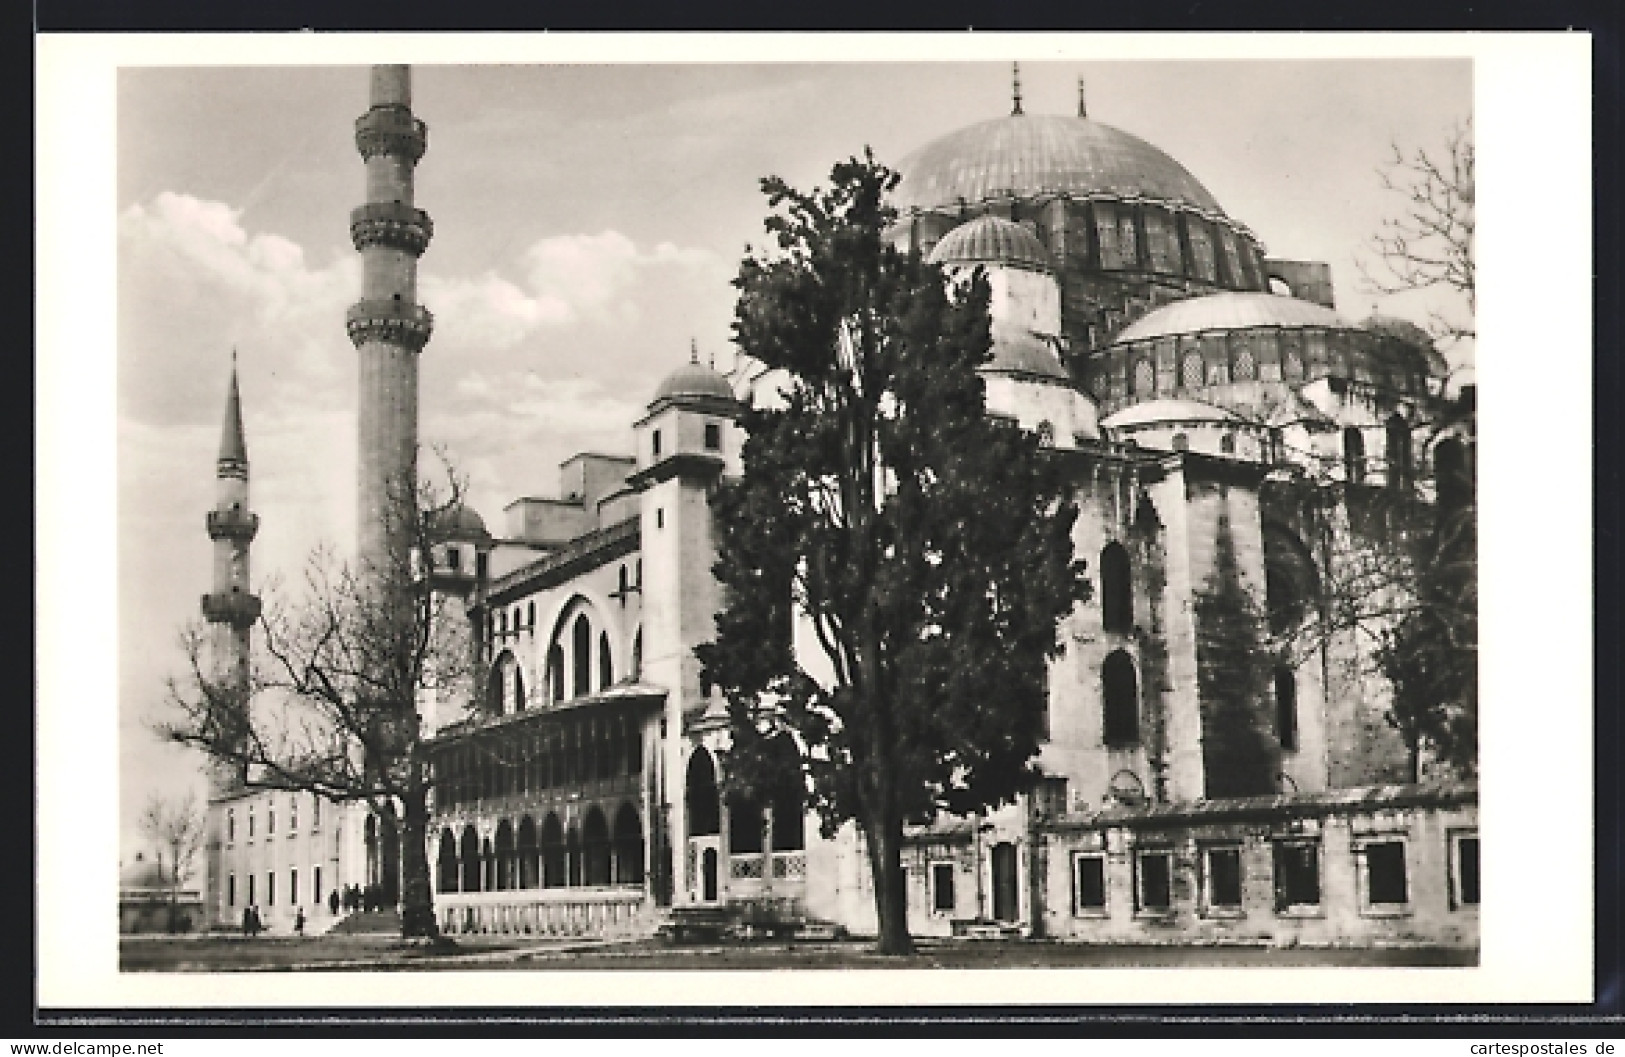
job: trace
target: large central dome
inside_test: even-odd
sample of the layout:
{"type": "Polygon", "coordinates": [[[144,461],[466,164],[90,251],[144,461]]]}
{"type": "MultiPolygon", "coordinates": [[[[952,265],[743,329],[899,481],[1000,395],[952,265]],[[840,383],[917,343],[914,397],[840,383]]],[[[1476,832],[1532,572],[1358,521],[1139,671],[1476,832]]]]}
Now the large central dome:
{"type": "Polygon", "coordinates": [[[1048,196],[1142,198],[1182,205],[1216,217],[1224,213],[1212,195],[1181,165],[1159,149],[1133,135],[1084,117],[1017,114],[972,125],[942,136],[904,159],[899,167],[902,177],[892,199],[901,211],[942,211],[1010,197],[1025,199],[1048,196]]]}

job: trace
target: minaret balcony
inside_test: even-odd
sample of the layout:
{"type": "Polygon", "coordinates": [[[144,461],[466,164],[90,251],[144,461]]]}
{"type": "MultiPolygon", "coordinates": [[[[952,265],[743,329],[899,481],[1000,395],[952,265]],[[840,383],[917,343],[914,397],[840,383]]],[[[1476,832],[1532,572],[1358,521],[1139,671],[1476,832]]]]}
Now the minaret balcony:
{"type": "Polygon", "coordinates": [[[240,508],[212,509],[206,513],[207,532],[212,540],[226,539],[238,541],[250,541],[256,536],[260,520],[258,515],[240,508]]]}
{"type": "Polygon", "coordinates": [[[222,592],[202,595],[201,606],[204,617],[210,623],[229,625],[236,628],[251,627],[261,614],[261,602],[257,595],[240,592],[222,592]]]}
{"type": "Polygon", "coordinates": [[[365,161],[380,155],[406,157],[414,165],[426,151],[427,131],[425,122],[414,117],[408,108],[396,106],[379,106],[371,109],[356,120],[355,131],[356,146],[365,161]]]}
{"type": "Polygon", "coordinates": [[[433,316],[427,309],[412,302],[380,299],[359,301],[347,311],[346,328],[352,342],[358,349],[368,342],[379,342],[404,346],[414,351],[421,351],[432,333],[433,316]]]}
{"type": "Polygon", "coordinates": [[[354,247],[360,251],[371,245],[380,245],[405,251],[417,257],[424,252],[433,234],[433,226],[428,214],[422,210],[396,202],[371,202],[360,206],[351,212],[350,230],[354,247]]]}

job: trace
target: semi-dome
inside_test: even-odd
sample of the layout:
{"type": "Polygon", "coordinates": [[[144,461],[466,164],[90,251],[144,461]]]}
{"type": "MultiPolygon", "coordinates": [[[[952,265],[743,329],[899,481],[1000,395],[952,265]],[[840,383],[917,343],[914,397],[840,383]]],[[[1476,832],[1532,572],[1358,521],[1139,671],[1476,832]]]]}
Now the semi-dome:
{"type": "Polygon", "coordinates": [[[691,398],[696,397],[729,400],[733,400],[735,395],[726,377],[710,366],[696,362],[690,362],[678,368],[661,383],[654,396],[654,402],[670,399],[691,398]]]}
{"type": "Polygon", "coordinates": [[[967,126],[938,138],[903,159],[893,201],[902,212],[948,210],[993,200],[1055,196],[1149,199],[1180,205],[1214,216],[1223,216],[1222,208],[1202,184],[1174,159],[1140,138],[1100,122],[1073,116],[1016,114],[967,126]]]}
{"type": "Polygon", "coordinates": [[[1216,331],[1242,330],[1262,327],[1352,329],[1352,325],[1331,309],[1315,303],[1277,294],[1253,292],[1222,292],[1174,302],[1150,313],[1126,327],[1115,336],[1112,345],[1120,345],[1159,338],[1216,331]]]}
{"type": "Polygon", "coordinates": [[[1185,399],[1166,398],[1153,400],[1129,406],[1101,420],[1100,425],[1107,430],[1177,423],[1231,423],[1240,421],[1239,416],[1228,410],[1200,401],[1185,399]]]}
{"type": "Polygon", "coordinates": [[[1023,225],[989,213],[955,227],[937,243],[930,255],[930,261],[939,264],[977,264],[1002,265],[1047,272],[1052,268],[1049,254],[1033,232],[1023,225]]]}

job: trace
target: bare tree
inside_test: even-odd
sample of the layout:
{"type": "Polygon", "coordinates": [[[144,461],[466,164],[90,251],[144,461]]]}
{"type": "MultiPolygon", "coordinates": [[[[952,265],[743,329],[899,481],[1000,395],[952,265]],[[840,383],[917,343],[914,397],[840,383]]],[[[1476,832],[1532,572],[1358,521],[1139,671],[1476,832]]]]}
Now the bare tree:
{"type": "Polygon", "coordinates": [[[168,880],[169,896],[169,929],[174,932],[178,927],[178,904],[180,891],[191,875],[197,854],[202,846],[206,830],[206,815],[195,793],[190,791],[177,798],[169,798],[155,793],[150,796],[139,821],[140,832],[168,855],[170,864],[168,880]]]}
{"type": "Polygon", "coordinates": [[[1443,148],[1407,150],[1394,142],[1391,157],[1377,171],[1383,187],[1403,200],[1394,214],[1384,218],[1358,263],[1367,291],[1385,295],[1431,290],[1446,291],[1457,304],[1450,307],[1436,306],[1429,311],[1430,331],[1437,340],[1453,342],[1475,338],[1475,155],[1472,123],[1470,117],[1449,130],[1443,148]]]}
{"type": "Polygon", "coordinates": [[[259,639],[247,693],[213,680],[201,630],[194,626],[183,637],[189,671],[169,684],[172,717],[160,730],[170,740],[197,748],[244,774],[248,787],[308,791],[337,802],[367,802],[380,816],[400,818],[402,934],[408,937],[436,936],[426,843],[429,793],[433,783],[427,741],[417,706],[424,696],[468,702],[476,664],[470,628],[454,597],[435,588],[431,553],[461,501],[462,487],[453,476],[450,491],[422,488],[415,503],[390,504],[411,519],[406,531],[384,534],[394,541],[378,567],[353,568],[322,549],[308,561],[301,595],[291,600],[273,585],[258,626],[259,639]]]}

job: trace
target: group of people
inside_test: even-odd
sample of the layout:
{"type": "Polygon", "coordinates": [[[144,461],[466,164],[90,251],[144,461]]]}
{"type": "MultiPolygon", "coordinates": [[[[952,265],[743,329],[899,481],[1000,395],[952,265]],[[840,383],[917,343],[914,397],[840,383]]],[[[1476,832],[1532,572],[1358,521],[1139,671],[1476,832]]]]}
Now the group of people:
{"type": "MultiPolygon", "coordinates": [[[[326,903],[330,914],[336,917],[342,908],[345,912],[382,910],[385,905],[380,888],[375,885],[363,886],[353,884],[330,891],[326,903]]],[[[257,906],[249,905],[243,909],[241,927],[243,935],[250,938],[255,937],[266,930],[257,906]]],[[[298,935],[304,935],[306,916],[302,906],[297,908],[294,921],[294,932],[298,935]]]]}
{"type": "MultiPolygon", "coordinates": [[[[262,921],[257,906],[250,905],[244,908],[241,927],[244,936],[250,938],[256,937],[262,932],[267,930],[262,921]]],[[[294,933],[303,936],[306,922],[305,913],[302,906],[297,908],[294,921],[294,933]]]]}

